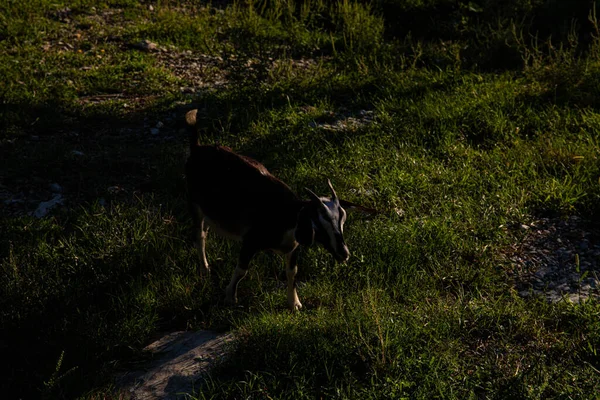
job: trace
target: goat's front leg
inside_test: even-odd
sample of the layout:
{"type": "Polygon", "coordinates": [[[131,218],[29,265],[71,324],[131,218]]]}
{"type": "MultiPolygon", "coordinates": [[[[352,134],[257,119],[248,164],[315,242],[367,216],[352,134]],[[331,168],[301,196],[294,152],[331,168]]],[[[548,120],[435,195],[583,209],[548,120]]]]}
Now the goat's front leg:
{"type": "Polygon", "coordinates": [[[244,278],[247,273],[248,268],[251,260],[256,251],[254,247],[247,244],[248,243],[243,243],[238,262],[238,264],[233,274],[230,282],[226,289],[226,296],[225,300],[226,304],[232,305],[237,303],[237,291],[238,283],[244,278]]]}
{"type": "Polygon", "coordinates": [[[205,251],[205,244],[208,231],[208,227],[205,222],[203,214],[199,206],[198,206],[189,199],[189,210],[192,216],[194,233],[194,246],[197,250],[201,267],[200,272],[201,275],[208,275],[210,271],[205,251]]]}
{"type": "Polygon", "coordinates": [[[200,226],[196,228],[196,236],[195,245],[199,253],[199,257],[201,268],[201,275],[208,275],[210,272],[210,268],[207,259],[205,249],[205,245],[208,232],[209,228],[205,223],[204,219],[201,219],[200,226]]]}
{"type": "Polygon", "coordinates": [[[296,249],[291,252],[287,254],[286,259],[287,263],[286,267],[287,285],[287,295],[288,307],[293,311],[299,310],[302,306],[299,300],[296,289],[296,281],[297,267],[298,249],[296,249]]]}

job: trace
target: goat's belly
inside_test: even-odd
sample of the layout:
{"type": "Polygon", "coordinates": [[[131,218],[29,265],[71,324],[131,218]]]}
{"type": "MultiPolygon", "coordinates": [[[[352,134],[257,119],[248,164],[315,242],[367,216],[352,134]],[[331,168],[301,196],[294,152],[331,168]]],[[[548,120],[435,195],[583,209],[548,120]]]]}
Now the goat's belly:
{"type": "Polygon", "coordinates": [[[242,241],[244,235],[248,232],[249,228],[243,224],[238,223],[234,222],[224,221],[220,221],[218,222],[213,220],[209,217],[205,215],[204,218],[206,224],[219,234],[227,238],[239,241],[242,241]]]}

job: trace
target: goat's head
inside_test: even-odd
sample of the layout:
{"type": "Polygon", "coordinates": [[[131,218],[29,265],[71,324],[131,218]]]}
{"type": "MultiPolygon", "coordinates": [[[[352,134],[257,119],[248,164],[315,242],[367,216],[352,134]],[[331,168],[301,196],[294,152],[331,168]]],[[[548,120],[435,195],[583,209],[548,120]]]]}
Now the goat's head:
{"type": "Polygon", "coordinates": [[[320,197],[308,189],[306,189],[310,195],[311,201],[305,206],[300,215],[296,236],[298,242],[304,245],[309,245],[315,242],[319,243],[336,258],[339,262],[344,262],[348,259],[350,254],[343,237],[343,229],[346,218],[346,212],[336,194],[330,181],[328,179],[328,184],[332,195],[330,198],[326,197],[320,197]]]}

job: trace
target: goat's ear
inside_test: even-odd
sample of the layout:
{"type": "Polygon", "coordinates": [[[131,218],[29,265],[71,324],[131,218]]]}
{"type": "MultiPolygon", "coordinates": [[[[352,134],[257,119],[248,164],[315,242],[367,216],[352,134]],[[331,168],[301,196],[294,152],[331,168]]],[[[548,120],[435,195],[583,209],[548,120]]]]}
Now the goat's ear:
{"type": "Polygon", "coordinates": [[[311,246],[314,242],[314,238],[315,234],[313,226],[312,221],[307,215],[301,215],[298,221],[295,233],[295,238],[297,242],[304,246],[311,246]]]}
{"type": "Polygon", "coordinates": [[[342,207],[343,208],[348,211],[356,211],[369,214],[379,214],[380,212],[378,210],[360,205],[344,200],[340,199],[339,202],[342,207]]]}

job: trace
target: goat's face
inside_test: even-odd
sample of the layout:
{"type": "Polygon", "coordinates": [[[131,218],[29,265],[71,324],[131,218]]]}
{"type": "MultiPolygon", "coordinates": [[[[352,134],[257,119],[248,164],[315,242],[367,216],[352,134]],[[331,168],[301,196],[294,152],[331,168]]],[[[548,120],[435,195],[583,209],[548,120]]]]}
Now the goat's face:
{"type": "Polygon", "coordinates": [[[348,259],[350,254],[343,237],[343,229],[346,218],[346,211],[342,207],[338,198],[329,180],[328,184],[332,192],[332,198],[319,197],[309,190],[312,198],[312,204],[315,210],[313,214],[312,222],[314,235],[314,240],[321,244],[328,251],[340,262],[344,262],[348,259]]]}
{"type": "Polygon", "coordinates": [[[315,240],[319,243],[335,257],[338,262],[345,262],[349,257],[350,253],[343,237],[343,229],[346,218],[346,211],[340,205],[338,199],[325,199],[320,199],[322,206],[317,208],[317,218],[313,219],[315,234],[315,240]]]}

